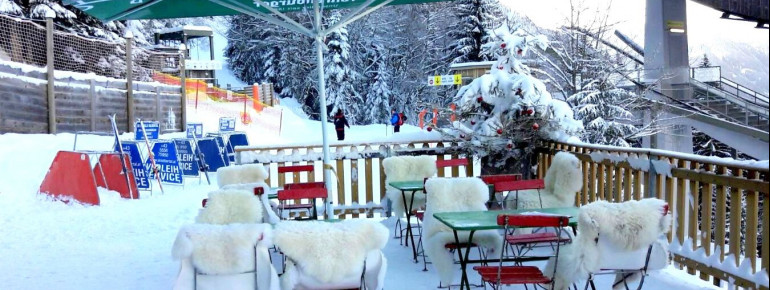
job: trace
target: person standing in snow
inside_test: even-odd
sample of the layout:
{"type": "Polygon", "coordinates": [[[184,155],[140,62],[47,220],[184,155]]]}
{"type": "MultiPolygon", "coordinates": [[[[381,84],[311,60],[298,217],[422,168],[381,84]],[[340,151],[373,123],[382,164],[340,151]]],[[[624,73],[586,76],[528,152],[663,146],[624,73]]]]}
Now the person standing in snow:
{"type": "Polygon", "coordinates": [[[334,123],[337,135],[338,140],[342,141],[342,139],[343,141],[345,136],[344,134],[345,126],[350,127],[341,109],[338,109],[338,110],[334,117],[334,123]]]}
{"type": "Polygon", "coordinates": [[[406,117],[402,114],[404,113],[396,113],[396,110],[392,110],[392,114],[390,122],[394,127],[394,133],[396,133],[400,131],[400,126],[403,125],[403,124],[406,119],[406,117]]]}

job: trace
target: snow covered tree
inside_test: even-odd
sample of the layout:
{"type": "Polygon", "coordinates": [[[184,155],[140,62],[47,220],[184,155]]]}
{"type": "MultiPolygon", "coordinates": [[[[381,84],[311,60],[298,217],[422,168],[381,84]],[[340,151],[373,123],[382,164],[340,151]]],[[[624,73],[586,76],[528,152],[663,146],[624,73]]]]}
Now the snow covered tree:
{"type": "Polygon", "coordinates": [[[553,99],[542,81],[532,76],[529,67],[522,62],[529,50],[539,48],[544,50],[547,46],[547,40],[543,35],[533,36],[521,30],[515,25],[507,24],[494,31],[495,41],[484,47],[498,58],[489,74],[479,77],[460,89],[455,98],[459,120],[454,122],[452,130],[440,130],[445,134],[459,139],[462,149],[481,157],[487,167],[512,169],[516,171],[524,169],[518,166],[527,164],[532,155],[533,145],[544,139],[559,140],[576,140],[583,128],[581,123],[573,118],[572,110],[565,102],[553,99]]]}
{"type": "MultiPolygon", "coordinates": [[[[343,27],[327,35],[325,42],[328,50],[325,56],[326,100],[330,116],[334,114],[339,110],[343,111],[351,125],[360,123],[364,116],[364,112],[363,101],[360,95],[354,88],[354,84],[358,74],[349,67],[350,51],[347,28],[343,27]]],[[[339,21],[342,14],[338,11],[334,11],[326,20],[326,28],[339,21]]]]}
{"type": "Polygon", "coordinates": [[[21,7],[13,0],[0,0],[0,14],[6,14],[16,16],[23,15],[23,11],[21,7]]]}
{"type": "Polygon", "coordinates": [[[482,46],[487,43],[492,39],[488,34],[492,30],[499,26],[503,20],[503,10],[497,0],[460,0],[455,2],[454,9],[455,16],[457,20],[449,29],[449,37],[455,41],[448,49],[446,60],[451,63],[473,62],[486,60],[492,56],[486,55],[482,52],[482,46]]]}
{"type": "Polygon", "coordinates": [[[537,54],[545,65],[536,71],[545,76],[550,87],[557,92],[556,95],[568,101],[574,111],[575,117],[583,122],[585,129],[583,140],[592,143],[628,147],[642,135],[651,133],[655,128],[648,127],[644,130],[633,125],[636,118],[632,112],[640,112],[647,103],[634,92],[619,87],[619,83],[626,77],[621,73],[628,70],[630,60],[601,42],[607,32],[612,30],[611,25],[607,24],[607,14],[595,14],[595,10],[581,1],[570,1],[570,14],[564,26],[552,34],[552,48],[546,52],[537,54]]]}
{"type": "Polygon", "coordinates": [[[387,64],[386,54],[383,47],[378,44],[373,44],[367,59],[371,62],[364,73],[364,77],[372,82],[367,91],[365,105],[367,112],[366,117],[363,121],[364,124],[387,124],[390,117],[390,105],[389,101],[391,97],[391,92],[390,85],[391,79],[387,64]]]}

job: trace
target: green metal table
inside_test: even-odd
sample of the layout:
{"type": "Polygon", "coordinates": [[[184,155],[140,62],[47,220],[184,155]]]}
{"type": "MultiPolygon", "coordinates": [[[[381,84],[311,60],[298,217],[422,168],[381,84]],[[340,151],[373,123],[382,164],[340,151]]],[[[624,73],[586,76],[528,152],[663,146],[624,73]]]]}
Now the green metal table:
{"type": "Polygon", "coordinates": [[[479,230],[488,230],[503,229],[503,227],[497,224],[497,216],[501,214],[512,215],[528,213],[535,213],[569,216],[569,225],[575,234],[577,223],[577,217],[579,213],[579,209],[575,207],[569,207],[567,208],[554,208],[530,209],[479,211],[457,212],[448,212],[436,213],[432,216],[453,230],[456,244],[460,246],[458,231],[468,231],[470,232],[464,256],[462,252],[462,247],[457,247],[458,258],[461,266],[462,274],[460,288],[470,289],[466,268],[467,264],[472,263],[480,263],[485,261],[480,260],[476,261],[469,261],[468,256],[472,243],[472,239],[475,232],[479,230]]]}
{"type": "Polygon", "coordinates": [[[411,245],[413,252],[413,259],[416,264],[417,262],[417,249],[414,240],[414,235],[412,231],[411,225],[412,209],[415,194],[420,191],[425,192],[424,185],[424,181],[420,180],[421,181],[409,181],[393,182],[387,183],[392,187],[401,191],[405,212],[407,219],[406,240],[406,245],[409,246],[409,242],[411,239],[411,245]],[[411,198],[408,204],[407,202],[406,197],[406,192],[412,192],[411,198]]]}

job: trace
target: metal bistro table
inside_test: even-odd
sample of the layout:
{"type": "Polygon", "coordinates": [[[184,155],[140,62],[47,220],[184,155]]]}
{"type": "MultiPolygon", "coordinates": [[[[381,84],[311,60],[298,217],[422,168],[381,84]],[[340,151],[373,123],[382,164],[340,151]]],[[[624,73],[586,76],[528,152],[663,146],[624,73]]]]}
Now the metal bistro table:
{"type": "Polygon", "coordinates": [[[410,238],[413,252],[413,257],[415,264],[417,261],[417,249],[414,240],[414,236],[411,225],[412,209],[415,194],[420,191],[424,192],[424,180],[418,181],[411,181],[391,182],[388,184],[392,187],[401,191],[405,212],[407,219],[407,234],[406,243],[408,247],[410,238]],[[412,192],[411,199],[407,204],[406,196],[406,192],[412,192]]]}
{"type": "MultiPolygon", "coordinates": [[[[579,213],[579,209],[575,207],[569,207],[567,208],[554,208],[532,209],[481,211],[457,212],[449,212],[435,213],[433,216],[439,221],[446,225],[453,230],[455,241],[459,246],[458,231],[470,231],[467,247],[463,256],[462,247],[457,247],[458,258],[461,266],[462,274],[460,289],[470,289],[466,268],[467,264],[472,263],[478,263],[487,262],[484,260],[469,260],[468,256],[472,243],[472,239],[475,231],[482,230],[486,230],[503,229],[503,227],[497,224],[497,216],[501,214],[512,215],[533,212],[556,215],[569,216],[569,225],[572,229],[574,234],[577,224],[577,217],[579,213]]],[[[508,259],[511,261],[524,262],[538,260],[537,258],[529,258],[525,257],[521,258],[508,259]]]]}

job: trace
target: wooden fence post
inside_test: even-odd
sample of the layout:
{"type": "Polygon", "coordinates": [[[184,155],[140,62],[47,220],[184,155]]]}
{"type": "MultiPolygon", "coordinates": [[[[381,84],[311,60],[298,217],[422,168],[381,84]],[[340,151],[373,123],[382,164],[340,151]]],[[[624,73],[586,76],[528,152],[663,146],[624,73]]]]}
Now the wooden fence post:
{"type": "Polygon", "coordinates": [[[55,86],[54,63],[54,32],[53,19],[56,15],[51,9],[47,10],[45,15],[46,21],[46,55],[47,77],[48,127],[48,131],[51,135],[57,133],[56,122],[55,86]]]}
{"type": "Polygon", "coordinates": [[[96,117],[97,99],[95,91],[95,80],[90,78],[89,83],[89,95],[91,112],[90,115],[90,130],[92,131],[96,131],[96,117]]]}
{"type": "Polygon", "coordinates": [[[127,116],[127,131],[133,133],[134,129],[132,125],[135,120],[134,115],[134,110],[133,81],[133,58],[132,54],[133,36],[132,32],[130,30],[125,33],[126,45],[126,76],[127,116]]]}
{"type": "Polygon", "coordinates": [[[182,44],[180,47],[179,73],[180,75],[181,97],[181,128],[186,128],[187,113],[186,104],[187,95],[186,94],[186,69],[185,65],[186,51],[186,44],[182,44]]]}

